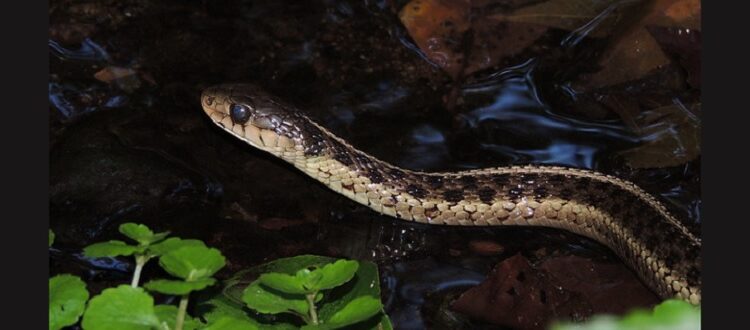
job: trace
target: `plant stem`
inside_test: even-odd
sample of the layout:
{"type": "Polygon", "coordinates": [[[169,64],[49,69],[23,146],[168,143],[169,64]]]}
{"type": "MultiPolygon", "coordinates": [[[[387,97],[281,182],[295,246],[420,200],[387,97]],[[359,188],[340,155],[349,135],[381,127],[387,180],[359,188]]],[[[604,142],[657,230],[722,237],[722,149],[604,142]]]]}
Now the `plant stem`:
{"type": "Polygon", "coordinates": [[[181,299],[179,303],[177,317],[175,326],[175,330],[182,330],[183,328],[184,321],[188,304],[188,298],[189,294],[186,294],[181,297],[181,299]]]}
{"type": "Polygon", "coordinates": [[[309,307],[309,312],[311,320],[313,325],[317,325],[319,324],[318,319],[318,317],[315,305],[315,299],[317,292],[314,293],[306,295],[307,300],[309,307]]]}
{"type": "Polygon", "coordinates": [[[144,255],[136,255],[136,264],[133,276],[131,283],[131,286],[135,288],[138,287],[141,274],[142,270],[149,258],[144,255]]]}

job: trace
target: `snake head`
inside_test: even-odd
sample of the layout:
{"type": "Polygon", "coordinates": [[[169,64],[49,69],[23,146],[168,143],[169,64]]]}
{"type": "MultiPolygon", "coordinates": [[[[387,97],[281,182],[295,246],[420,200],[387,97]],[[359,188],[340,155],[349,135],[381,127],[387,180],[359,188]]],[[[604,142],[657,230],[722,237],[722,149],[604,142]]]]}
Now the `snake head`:
{"type": "Polygon", "coordinates": [[[307,154],[319,128],[314,125],[300,111],[254,85],[244,84],[227,84],[210,87],[204,90],[201,97],[202,106],[207,115],[219,126],[233,135],[260,149],[279,155],[294,153],[301,151],[307,154]]]}

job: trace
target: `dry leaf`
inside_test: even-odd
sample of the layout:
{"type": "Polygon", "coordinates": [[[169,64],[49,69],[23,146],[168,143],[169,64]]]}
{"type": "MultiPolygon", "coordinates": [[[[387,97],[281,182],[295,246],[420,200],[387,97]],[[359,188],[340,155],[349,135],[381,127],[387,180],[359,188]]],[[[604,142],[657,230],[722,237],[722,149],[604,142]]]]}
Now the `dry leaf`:
{"type": "Polygon", "coordinates": [[[629,166],[636,168],[650,168],[675,166],[683,164],[694,159],[700,155],[700,145],[701,125],[698,116],[701,107],[700,103],[687,106],[677,103],[672,105],[666,106],[643,112],[634,119],[639,128],[637,133],[644,142],[641,146],[624,151],[619,154],[625,158],[629,166]]]}
{"type": "Polygon", "coordinates": [[[414,0],[403,7],[399,14],[399,18],[406,28],[412,38],[429,59],[448,73],[454,79],[462,73],[464,56],[462,46],[464,34],[470,27],[469,16],[470,5],[467,1],[457,0],[442,1],[428,0],[414,0]]]}
{"type": "Polygon", "coordinates": [[[131,92],[140,87],[141,83],[136,71],[130,68],[126,68],[113,66],[108,66],[94,74],[94,78],[100,81],[110,84],[114,84],[119,88],[128,92],[131,92]]]}

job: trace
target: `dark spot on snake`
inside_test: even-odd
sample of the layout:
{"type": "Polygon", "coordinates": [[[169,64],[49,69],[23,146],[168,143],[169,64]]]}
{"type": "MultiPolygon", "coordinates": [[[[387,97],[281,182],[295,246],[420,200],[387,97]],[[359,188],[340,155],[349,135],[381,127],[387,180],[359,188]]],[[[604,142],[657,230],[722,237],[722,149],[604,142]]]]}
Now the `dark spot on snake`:
{"type": "Polygon", "coordinates": [[[396,180],[401,180],[405,177],[405,173],[401,170],[393,168],[390,168],[386,170],[388,175],[395,179],[396,180]]]}
{"type": "Polygon", "coordinates": [[[486,187],[481,189],[478,192],[478,196],[482,202],[486,203],[487,204],[491,204],[494,200],[494,199],[496,192],[493,188],[486,187]]]}
{"type": "Polygon", "coordinates": [[[509,189],[508,194],[511,198],[515,199],[520,198],[523,193],[523,190],[516,187],[509,189]]]}
{"type": "Polygon", "coordinates": [[[611,189],[611,184],[606,182],[601,181],[597,181],[594,185],[595,188],[602,191],[606,191],[610,189],[611,189]]]}
{"type": "Polygon", "coordinates": [[[571,189],[565,188],[560,191],[560,197],[567,200],[571,199],[572,195],[573,197],[573,192],[571,189]]]}
{"type": "Polygon", "coordinates": [[[546,188],[539,186],[540,187],[536,187],[533,192],[535,197],[541,199],[547,197],[549,194],[546,188]]]}
{"type": "Polygon", "coordinates": [[[433,189],[437,189],[442,187],[443,186],[443,182],[442,177],[436,176],[428,176],[426,179],[427,184],[433,189]]]}
{"type": "Polygon", "coordinates": [[[561,174],[555,174],[549,177],[548,182],[557,184],[561,183],[565,181],[565,176],[561,174]]]}
{"type": "Polygon", "coordinates": [[[577,190],[588,190],[591,183],[591,179],[590,178],[582,177],[577,179],[575,186],[577,190]]]}
{"type": "Polygon", "coordinates": [[[356,155],[354,158],[359,168],[362,169],[368,168],[371,166],[368,166],[371,162],[368,158],[362,155],[356,155]]]}
{"type": "Polygon", "coordinates": [[[349,154],[338,152],[334,152],[333,157],[334,159],[347,166],[352,165],[353,163],[352,159],[347,155],[349,154]]]}
{"type": "Polygon", "coordinates": [[[500,186],[505,185],[509,183],[510,175],[506,174],[493,174],[491,178],[492,182],[500,186]]]}
{"type": "Polygon", "coordinates": [[[240,104],[232,104],[230,107],[230,117],[233,123],[238,124],[242,124],[246,123],[249,119],[251,114],[248,106],[240,104]]]}
{"type": "Polygon", "coordinates": [[[427,193],[428,192],[424,189],[420,187],[413,184],[411,184],[406,187],[406,190],[408,193],[416,198],[420,198],[421,199],[425,197],[427,193]]]}
{"type": "MultiPolygon", "coordinates": [[[[620,213],[622,210],[623,205],[619,202],[618,201],[614,201],[611,206],[610,209],[611,212],[615,214],[620,213]]],[[[624,218],[628,218],[630,217],[626,217],[624,218]]]]}
{"type": "Polygon", "coordinates": [[[540,302],[546,305],[547,299],[546,291],[542,290],[540,290],[540,302]]]}
{"type": "Polygon", "coordinates": [[[384,179],[381,173],[377,171],[370,171],[366,173],[367,177],[369,178],[372,183],[381,183],[385,180],[384,179]]]}
{"type": "Polygon", "coordinates": [[[463,176],[458,178],[459,182],[464,186],[469,186],[476,185],[476,178],[475,178],[471,176],[463,176]]]}
{"type": "Polygon", "coordinates": [[[456,203],[460,201],[464,198],[464,195],[462,191],[458,190],[446,190],[443,194],[444,199],[449,202],[452,203],[456,203]]]}

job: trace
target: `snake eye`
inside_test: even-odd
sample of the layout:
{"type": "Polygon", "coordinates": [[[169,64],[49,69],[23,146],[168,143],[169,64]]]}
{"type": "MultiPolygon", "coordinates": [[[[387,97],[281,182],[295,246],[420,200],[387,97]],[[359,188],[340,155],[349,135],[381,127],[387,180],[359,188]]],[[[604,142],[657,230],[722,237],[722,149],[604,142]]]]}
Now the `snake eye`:
{"type": "Polygon", "coordinates": [[[232,121],[237,124],[243,124],[249,120],[250,116],[250,110],[248,106],[239,104],[232,104],[230,107],[230,116],[232,121]]]}

